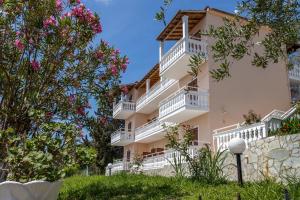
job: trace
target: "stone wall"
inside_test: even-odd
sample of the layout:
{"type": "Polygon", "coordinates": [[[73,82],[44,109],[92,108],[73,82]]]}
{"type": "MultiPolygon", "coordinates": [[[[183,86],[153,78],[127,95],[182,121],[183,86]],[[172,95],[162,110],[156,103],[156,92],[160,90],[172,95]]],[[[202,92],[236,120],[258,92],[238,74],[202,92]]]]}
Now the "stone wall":
{"type": "MultiPolygon", "coordinates": [[[[284,180],[285,177],[290,176],[295,176],[300,177],[300,133],[295,135],[281,136],[275,136],[256,141],[250,143],[247,150],[244,153],[242,157],[243,176],[246,181],[261,180],[267,177],[272,177],[278,180],[284,180]]],[[[224,162],[226,166],[224,172],[230,180],[236,180],[237,176],[236,163],[235,156],[229,154],[224,162]]]]}

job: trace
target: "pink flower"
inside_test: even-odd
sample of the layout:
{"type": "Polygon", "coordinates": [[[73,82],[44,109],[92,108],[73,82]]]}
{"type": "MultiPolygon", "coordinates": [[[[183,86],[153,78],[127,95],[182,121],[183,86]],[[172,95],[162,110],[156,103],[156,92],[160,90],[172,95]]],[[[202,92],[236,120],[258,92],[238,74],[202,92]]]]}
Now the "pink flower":
{"type": "Polygon", "coordinates": [[[25,47],[23,43],[22,44],[21,40],[17,39],[15,41],[15,46],[16,46],[18,50],[22,51],[25,47]]]}
{"type": "Polygon", "coordinates": [[[56,26],[57,24],[57,22],[54,16],[51,16],[51,17],[45,20],[44,20],[43,24],[44,28],[48,28],[50,26],[56,26]]]}
{"type": "Polygon", "coordinates": [[[4,2],[4,0],[0,0],[0,4],[1,6],[4,2]]]}
{"type": "Polygon", "coordinates": [[[38,61],[34,60],[30,62],[31,65],[33,70],[36,71],[38,71],[40,68],[40,63],[38,61]]]}
{"type": "Polygon", "coordinates": [[[29,40],[30,45],[31,44],[35,43],[34,42],[34,41],[31,37],[29,40]]]}
{"type": "Polygon", "coordinates": [[[105,117],[101,117],[99,120],[100,123],[103,124],[107,124],[107,118],[105,117]]]}
{"type": "Polygon", "coordinates": [[[60,0],[56,0],[56,8],[59,12],[60,11],[63,9],[62,5],[62,1],[60,0]]]}
{"type": "Polygon", "coordinates": [[[68,99],[69,104],[74,104],[76,99],[75,95],[73,94],[69,96],[68,99]]]}
{"type": "Polygon", "coordinates": [[[104,53],[100,50],[101,51],[97,51],[96,54],[96,58],[100,60],[101,61],[102,61],[104,57],[104,53]]]}
{"type": "Polygon", "coordinates": [[[125,62],[128,66],[129,63],[129,60],[126,56],[125,61],[125,62]]]}
{"type": "Polygon", "coordinates": [[[123,73],[125,72],[127,68],[127,64],[122,64],[121,66],[123,73]]]}
{"type": "Polygon", "coordinates": [[[48,112],[45,114],[46,118],[50,118],[54,115],[53,114],[52,112],[48,112]]]}
{"type": "Polygon", "coordinates": [[[112,71],[113,76],[117,76],[118,74],[118,70],[116,66],[112,66],[111,69],[111,73],[112,71]]]}
{"type": "Polygon", "coordinates": [[[102,27],[97,17],[88,9],[86,9],[86,8],[83,4],[79,4],[79,5],[71,9],[71,15],[74,16],[80,20],[80,21],[85,22],[89,25],[95,34],[98,33],[102,32],[102,27]]]}
{"type": "Polygon", "coordinates": [[[85,114],[85,108],[81,106],[77,108],[76,113],[79,115],[84,116],[85,114]]]}

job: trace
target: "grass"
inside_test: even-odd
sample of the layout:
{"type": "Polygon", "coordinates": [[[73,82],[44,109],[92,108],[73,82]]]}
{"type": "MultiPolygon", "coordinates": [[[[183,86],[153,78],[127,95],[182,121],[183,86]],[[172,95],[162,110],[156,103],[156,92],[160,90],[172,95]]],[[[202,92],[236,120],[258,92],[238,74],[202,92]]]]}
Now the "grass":
{"type": "Polygon", "coordinates": [[[188,200],[197,200],[200,193],[203,200],[232,200],[236,198],[238,192],[241,194],[242,200],[283,200],[283,186],[279,184],[269,181],[258,183],[247,184],[242,188],[238,186],[234,183],[230,183],[216,186],[203,184],[186,179],[179,179],[163,177],[154,177],[139,175],[120,174],[110,177],[100,176],[82,177],[78,176],[65,179],[63,186],[61,190],[59,200],[99,200],[103,199],[120,200],[124,199],[141,200],[160,200],[158,199],[169,200],[185,199],[188,200]]]}

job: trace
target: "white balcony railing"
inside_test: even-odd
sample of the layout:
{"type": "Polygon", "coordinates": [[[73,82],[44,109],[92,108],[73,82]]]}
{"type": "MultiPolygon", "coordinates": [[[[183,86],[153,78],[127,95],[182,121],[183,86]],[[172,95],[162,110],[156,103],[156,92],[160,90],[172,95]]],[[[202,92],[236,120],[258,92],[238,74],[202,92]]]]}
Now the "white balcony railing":
{"type": "Polygon", "coordinates": [[[186,54],[197,53],[203,53],[206,57],[207,55],[207,43],[199,40],[182,38],[182,39],[177,42],[171,49],[164,54],[160,62],[160,73],[164,72],[164,71],[180,58],[183,54],[188,53],[186,54]]]}
{"type": "Polygon", "coordinates": [[[216,148],[222,150],[226,150],[231,139],[236,138],[241,138],[245,140],[247,147],[250,142],[255,141],[268,136],[268,133],[274,131],[278,129],[282,126],[282,121],[288,118],[296,118],[300,119],[300,116],[297,111],[297,105],[284,112],[279,110],[274,110],[261,119],[262,122],[249,125],[243,124],[245,125],[236,124],[218,129],[214,130],[213,141],[214,139],[214,145],[216,145],[216,148]]]}
{"type": "MultiPolygon", "coordinates": [[[[112,166],[111,171],[112,174],[117,173],[123,171],[129,170],[129,163],[127,162],[125,162],[121,160],[116,160],[118,161],[114,161],[112,166]]],[[[106,175],[109,175],[109,170],[110,169],[106,168],[106,175]]]]}
{"type": "Polygon", "coordinates": [[[122,100],[119,103],[114,105],[113,108],[113,117],[116,118],[120,118],[120,119],[128,117],[129,114],[134,113],[136,109],[136,105],[135,103],[122,100]]]}
{"type": "Polygon", "coordinates": [[[151,87],[148,93],[146,93],[139,98],[136,103],[136,110],[138,110],[144,106],[149,103],[155,98],[156,98],[160,95],[161,95],[163,91],[178,81],[174,80],[175,79],[165,79],[160,82],[156,83],[155,85],[151,87]]]}
{"type": "Polygon", "coordinates": [[[178,110],[182,108],[187,108],[194,110],[199,110],[208,111],[208,93],[207,91],[199,90],[198,88],[190,87],[184,87],[182,89],[170,96],[166,99],[160,103],[159,113],[159,117],[162,118],[168,115],[173,113],[178,110]]]}
{"type": "Polygon", "coordinates": [[[126,145],[132,142],[134,142],[134,134],[125,130],[125,129],[122,128],[114,132],[111,136],[111,144],[114,145],[119,145],[121,146],[126,145]]]}
{"type": "Polygon", "coordinates": [[[249,142],[250,142],[264,138],[267,136],[267,128],[266,124],[262,122],[263,123],[258,123],[250,125],[240,126],[239,124],[233,125],[229,127],[223,127],[225,128],[215,130],[214,133],[213,137],[215,142],[216,142],[217,149],[224,150],[228,149],[228,145],[231,139],[236,138],[241,138],[245,140],[247,146],[249,142]]]}
{"type": "Polygon", "coordinates": [[[300,81],[300,66],[299,64],[295,64],[291,70],[289,70],[289,77],[291,80],[295,80],[300,81]]]}
{"type": "MultiPolygon", "coordinates": [[[[186,163],[186,161],[184,157],[179,152],[172,149],[171,149],[161,152],[157,153],[153,156],[151,155],[147,155],[147,156],[143,161],[143,170],[150,170],[163,168],[165,166],[171,165],[171,163],[174,163],[174,158],[177,161],[181,160],[182,163],[186,163]]],[[[202,143],[202,145],[200,146],[191,146],[188,151],[188,152],[191,157],[195,157],[197,155],[198,151],[202,146],[203,148],[203,144],[208,144],[209,146],[209,143],[202,143]]]]}
{"type": "Polygon", "coordinates": [[[164,125],[168,126],[175,125],[172,123],[165,122],[167,123],[162,122],[157,119],[152,121],[151,121],[135,129],[135,141],[139,141],[143,139],[146,139],[152,136],[156,137],[156,134],[158,134],[164,131],[164,125]]]}

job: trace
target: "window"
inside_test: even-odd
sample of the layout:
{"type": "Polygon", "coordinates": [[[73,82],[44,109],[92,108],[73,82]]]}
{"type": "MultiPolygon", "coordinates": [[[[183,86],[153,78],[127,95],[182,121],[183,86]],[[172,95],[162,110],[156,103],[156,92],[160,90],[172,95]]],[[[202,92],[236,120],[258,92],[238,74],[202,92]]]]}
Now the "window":
{"type": "Polygon", "coordinates": [[[132,122],[129,122],[128,125],[128,132],[131,132],[132,130],[132,122]]]}
{"type": "Polygon", "coordinates": [[[197,127],[195,128],[190,129],[190,131],[192,135],[192,144],[191,145],[199,146],[198,145],[199,141],[198,143],[198,127],[197,127]]]}
{"type": "Polygon", "coordinates": [[[126,154],[126,161],[129,162],[130,162],[130,157],[131,153],[129,149],[126,154]]]}
{"type": "Polygon", "coordinates": [[[187,84],[190,90],[198,90],[196,89],[198,86],[197,78],[194,79],[187,84]]]}

